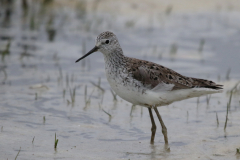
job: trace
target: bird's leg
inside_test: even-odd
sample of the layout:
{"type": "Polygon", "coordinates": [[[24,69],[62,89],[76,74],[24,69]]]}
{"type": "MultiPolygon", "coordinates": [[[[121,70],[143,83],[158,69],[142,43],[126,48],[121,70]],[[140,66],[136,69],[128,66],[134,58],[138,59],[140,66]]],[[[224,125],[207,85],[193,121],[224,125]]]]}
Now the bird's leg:
{"type": "Polygon", "coordinates": [[[156,113],[162,127],[162,134],[163,132],[165,144],[168,144],[167,130],[167,129],[159,113],[157,109],[157,107],[153,107],[156,113]]]}
{"type": "Polygon", "coordinates": [[[152,131],[151,139],[150,143],[153,144],[154,144],[154,140],[156,131],[156,125],[153,117],[152,110],[151,108],[148,108],[149,112],[152,125],[151,131],[152,131]]]}

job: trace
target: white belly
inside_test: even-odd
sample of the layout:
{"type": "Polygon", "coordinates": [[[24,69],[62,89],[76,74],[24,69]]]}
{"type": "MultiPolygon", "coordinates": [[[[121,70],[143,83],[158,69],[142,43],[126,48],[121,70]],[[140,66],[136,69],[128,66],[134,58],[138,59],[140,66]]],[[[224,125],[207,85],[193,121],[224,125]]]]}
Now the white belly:
{"type": "Polygon", "coordinates": [[[143,98],[142,92],[141,94],[138,90],[138,89],[135,88],[129,85],[130,84],[124,85],[120,80],[112,79],[112,78],[107,76],[108,81],[113,91],[119,96],[125,100],[135,105],[139,105],[139,99],[143,98]]]}

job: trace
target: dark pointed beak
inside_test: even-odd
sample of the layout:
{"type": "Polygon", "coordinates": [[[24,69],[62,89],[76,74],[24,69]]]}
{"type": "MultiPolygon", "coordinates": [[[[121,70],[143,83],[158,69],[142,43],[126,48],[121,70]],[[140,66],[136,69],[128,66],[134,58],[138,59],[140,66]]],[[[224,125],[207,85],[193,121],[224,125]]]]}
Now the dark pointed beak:
{"type": "Polygon", "coordinates": [[[96,46],[86,54],[77,60],[76,60],[75,64],[76,63],[88,56],[93,53],[97,51],[98,51],[99,48],[96,46]]]}

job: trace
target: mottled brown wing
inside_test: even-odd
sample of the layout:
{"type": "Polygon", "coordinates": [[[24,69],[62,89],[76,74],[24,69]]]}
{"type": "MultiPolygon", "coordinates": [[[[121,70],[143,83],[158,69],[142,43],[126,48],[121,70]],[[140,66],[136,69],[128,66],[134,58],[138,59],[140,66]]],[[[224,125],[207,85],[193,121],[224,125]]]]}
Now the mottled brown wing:
{"type": "Polygon", "coordinates": [[[132,72],[133,78],[139,81],[145,86],[147,86],[147,88],[152,89],[157,86],[157,85],[162,83],[167,84],[174,84],[174,86],[171,90],[187,89],[197,87],[202,88],[206,88],[221,89],[222,85],[219,85],[211,81],[200,79],[187,77],[180,74],[170,69],[165,67],[158,64],[147,61],[130,58],[127,64],[131,66],[132,67],[128,71],[132,72]]]}
{"type": "Polygon", "coordinates": [[[208,80],[195,78],[191,78],[193,81],[193,85],[194,87],[205,88],[210,88],[218,90],[219,89],[223,89],[223,85],[217,84],[215,82],[208,80]]]}

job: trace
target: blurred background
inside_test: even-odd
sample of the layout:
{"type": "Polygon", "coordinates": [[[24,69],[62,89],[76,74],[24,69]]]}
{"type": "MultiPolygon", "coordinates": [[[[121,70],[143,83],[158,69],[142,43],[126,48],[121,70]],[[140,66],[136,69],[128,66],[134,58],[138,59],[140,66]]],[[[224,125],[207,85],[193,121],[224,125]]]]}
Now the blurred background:
{"type": "Polygon", "coordinates": [[[239,159],[240,135],[240,83],[240,0],[141,0],[40,0],[0,0],[0,145],[0,151],[1,159],[146,159],[239,159]],[[224,85],[224,93],[181,101],[159,109],[168,130],[171,152],[165,150],[163,138],[159,123],[154,145],[149,144],[151,132],[151,124],[147,109],[140,106],[134,106],[118,97],[111,90],[105,76],[103,55],[98,51],[77,64],[75,61],[94,47],[96,38],[101,32],[109,30],[116,34],[126,56],[152,61],[165,66],[187,76],[209,79],[224,85]],[[58,141],[55,148],[55,132],[58,141]]]}

